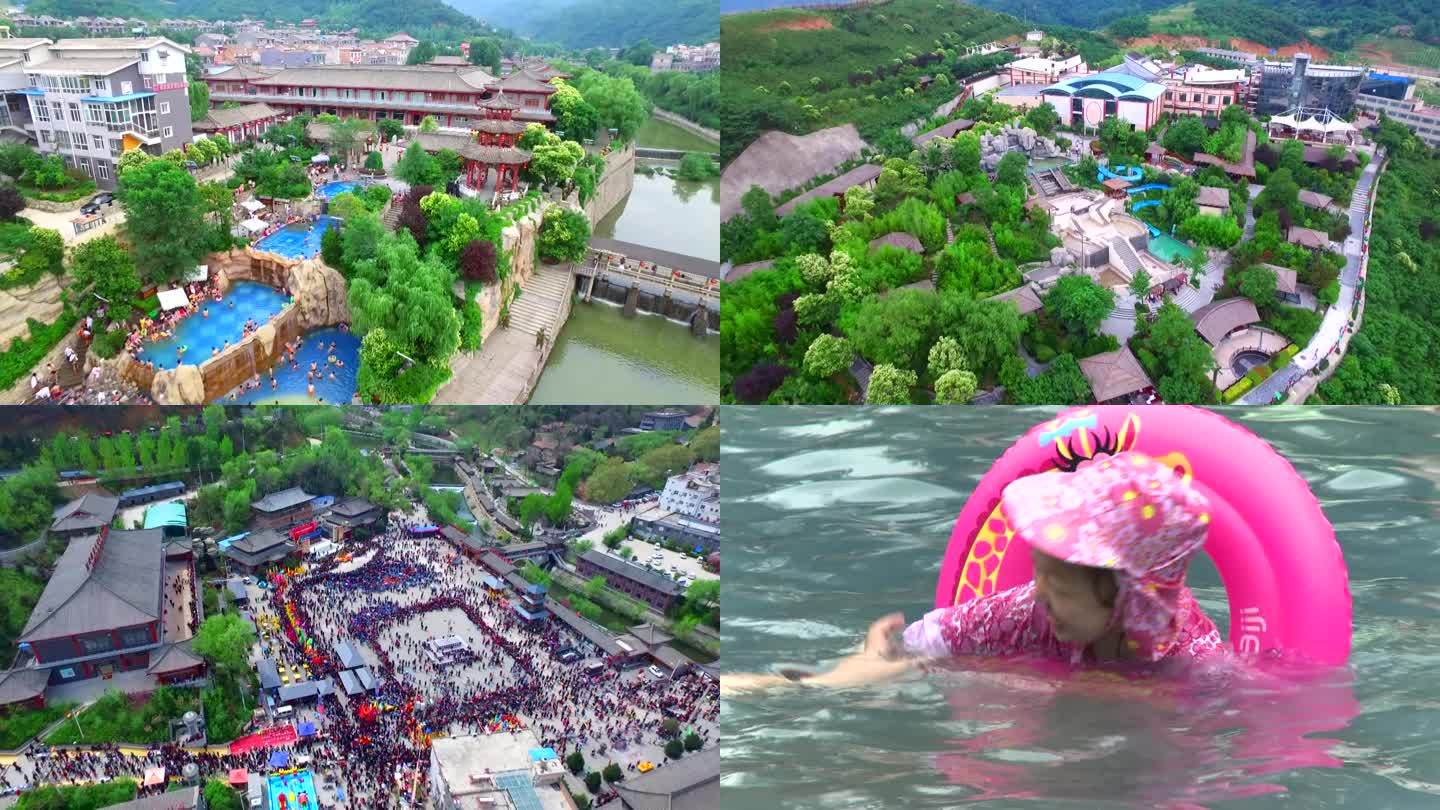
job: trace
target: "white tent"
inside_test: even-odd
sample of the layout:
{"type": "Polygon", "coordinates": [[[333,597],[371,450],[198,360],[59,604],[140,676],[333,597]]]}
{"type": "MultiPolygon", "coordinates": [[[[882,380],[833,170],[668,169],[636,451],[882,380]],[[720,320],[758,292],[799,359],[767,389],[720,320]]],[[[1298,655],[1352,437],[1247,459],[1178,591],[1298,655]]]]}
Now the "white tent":
{"type": "Polygon", "coordinates": [[[264,230],[267,225],[264,221],[256,218],[250,218],[240,223],[240,226],[249,232],[256,233],[264,230]]]}
{"type": "Polygon", "coordinates": [[[312,163],[327,163],[330,159],[328,154],[321,153],[316,155],[312,157],[312,163]]]}
{"type": "Polygon", "coordinates": [[[159,303],[164,311],[168,311],[176,309],[180,309],[188,306],[189,300],[183,288],[175,288],[161,291],[158,296],[159,303]]]}
{"type": "Polygon", "coordinates": [[[257,212],[266,208],[265,205],[257,200],[248,200],[240,204],[245,210],[253,215],[257,212]]]}

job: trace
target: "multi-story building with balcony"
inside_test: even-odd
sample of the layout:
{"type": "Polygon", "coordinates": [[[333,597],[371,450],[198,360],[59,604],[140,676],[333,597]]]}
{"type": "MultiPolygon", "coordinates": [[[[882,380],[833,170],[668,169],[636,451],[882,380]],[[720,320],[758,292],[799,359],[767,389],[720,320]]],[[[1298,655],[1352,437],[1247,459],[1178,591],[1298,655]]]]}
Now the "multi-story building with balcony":
{"type": "Polygon", "coordinates": [[[1395,98],[1389,93],[1367,93],[1363,91],[1357,96],[1356,107],[1376,115],[1383,113],[1388,117],[1399,122],[1414,132],[1421,141],[1434,148],[1440,148],[1440,107],[1430,107],[1422,100],[1413,97],[1413,83],[1406,86],[1401,98],[1395,98]]]}
{"type": "Polygon", "coordinates": [[[4,103],[0,107],[0,131],[12,137],[34,142],[35,136],[30,124],[30,107],[25,93],[31,85],[23,69],[33,61],[37,62],[48,57],[47,47],[52,41],[44,38],[0,38],[0,91],[4,97],[4,103]]]}
{"type": "Polygon", "coordinates": [[[529,70],[522,70],[500,79],[475,66],[424,65],[404,66],[374,65],[330,65],[292,68],[274,71],[238,66],[206,76],[212,103],[239,102],[263,102],[288,114],[329,114],[373,120],[391,118],[418,125],[425,116],[433,115],[440,127],[466,127],[487,117],[482,105],[502,92],[514,106],[513,119],[524,122],[554,123],[548,102],[557,89],[529,70]]]}
{"type": "Polygon", "coordinates": [[[18,92],[28,96],[30,118],[41,154],[60,154],[68,166],[80,169],[103,188],[114,188],[117,162],[122,152],[138,148],[157,155],[190,143],[191,129],[185,61],[189,48],[162,37],[61,40],[45,47],[43,55],[32,50],[30,62],[21,66],[29,85],[18,92]]]}

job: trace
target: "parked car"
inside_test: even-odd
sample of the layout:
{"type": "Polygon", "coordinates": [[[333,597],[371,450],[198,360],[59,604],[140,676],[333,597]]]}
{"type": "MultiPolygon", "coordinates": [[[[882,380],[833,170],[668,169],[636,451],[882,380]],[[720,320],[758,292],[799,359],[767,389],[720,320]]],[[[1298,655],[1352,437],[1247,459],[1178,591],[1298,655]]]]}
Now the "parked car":
{"type": "Polygon", "coordinates": [[[102,192],[92,197],[80,210],[81,215],[92,215],[98,213],[101,208],[112,206],[114,202],[114,195],[108,192],[102,192]]]}
{"type": "Polygon", "coordinates": [[[646,672],[655,680],[663,680],[667,678],[665,674],[658,666],[652,665],[647,668],[646,672]]]}

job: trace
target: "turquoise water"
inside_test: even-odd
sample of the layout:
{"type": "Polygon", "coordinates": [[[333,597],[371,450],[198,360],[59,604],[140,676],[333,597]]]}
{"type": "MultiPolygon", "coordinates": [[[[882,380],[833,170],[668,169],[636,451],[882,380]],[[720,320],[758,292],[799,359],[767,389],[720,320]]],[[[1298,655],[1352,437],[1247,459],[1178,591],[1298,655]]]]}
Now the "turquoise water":
{"type": "MultiPolygon", "coordinates": [[[[1349,572],[1354,614],[1354,645],[1349,668],[1300,694],[1238,689],[1168,700],[1078,693],[1022,671],[1010,682],[983,673],[931,672],[888,685],[837,692],[806,690],[724,699],[721,719],[725,806],[803,810],[833,808],[931,810],[973,806],[1009,810],[1135,810],[1152,808],[1234,810],[1369,808],[1416,810],[1440,806],[1440,706],[1434,674],[1440,663],[1440,579],[1435,522],[1440,513],[1440,417],[1429,408],[1225,408],[1226,415],[1274,446],[1308,483],[1337,534],[1349,572]]],[[[868,624],[894,610],[912,619],[933,605],[936,576],[956,515],[984,472],[1027,428],[1054,416],[1051,408],[726,407],[721,420],[726,471],[727,579],[723,594],[724,671],[766,671],[779,665],[821,666],[856,649],[868,624]]],[[[1193,565],[1188,581],[1205,611],[1227,632],[1230,612],[1218,574],[1206,558],[1193,565]]]]}
{"type": "Polygon", "coordinates": [[[1133,182],[1139,180],[1143,175],[1143,171],[1140,166],[1129,167],[1127,172],[1127,167],[1123,165],[1109,166],[1102,165],[1098,167],[1097,180],[1102,182],[1107,179],[1123,179],[1133,182]],[[1125,172],[1125,174],[1117,174],[1116,171],[1125,172]]]}
{"type": "Polygon", "coordinates": [[[297,369],[286,364],[275,367],[277,389],[271,390],[268,373],[261,373],[261,389],[241,393],[235,401],[246,404],[350,404],[357,386],[360,340],[349,332],[334,328],[314,331],[304,336],[301,349],[297,354],[297,369]],[[321,379],[315,383],[317,395],[312,399],[307,392],[308,381],[306,376],[312,362],[317,363],[321,373],[321,379]],[[343,367],[329,364],[329,345],[335,343],[334,356],[344,363],[343,367]],[[335,373],[336,380],[328,379],[331,372],[335,373]]]}
{"type": "Polygon", "coordinates": [[[358,181],[332,181],[324,184],[317,189],[317,195],[322,198],[328,200],[343,193],[356,191],[363,188],[366,184],[358,181]]]}
{"type": "Polygon", "coordinates": [[[153,361],[156,368],[173,369],[179,365],[178,350],[185,346],[184,362],[198,365],[210,357],[214,348],[224,349],[225,343],[236,344],[243,338],[243,326],[247,319],[254,320],[258,325],[266,323],[283,309],[288,299],[278,291],[265,285],[251,282],[234,283],[218,303],[212,302],[205,306],[209,317],[196,313],[181,320],[172,336],[163,340],[144,344],[138,359],[153,361]]]}
{"type": "Polygon", "coordinates": [[[319,807],[319,801],[311,770],[307,769],[294,774],[268,777],[268,807],[272,810],[280,810],[280,795],[286,796],[285,810],[302,810],[319,807]],[[302,794],[307,797],[303,806],[300,798],[302,794]]]}
{"type": "Polygon", "coordinates": [[[1195,252],[1193,248],[1169,235],[1163,234],[1149,238],[1148,249],[1151,253],[1165,261],[1174,264],[1179,264],[1192,256],[1195,252]]]}
{"type": "Polygon", "coordinates": [[[322,234],[331,227],[338,227],[338,220],[328,216],[320,216],[314,224],[299,222],[288,225],[261,240],[255,245],[256,249],[271,252],[291,258],[310,258],[320,253],[322,234]]]}

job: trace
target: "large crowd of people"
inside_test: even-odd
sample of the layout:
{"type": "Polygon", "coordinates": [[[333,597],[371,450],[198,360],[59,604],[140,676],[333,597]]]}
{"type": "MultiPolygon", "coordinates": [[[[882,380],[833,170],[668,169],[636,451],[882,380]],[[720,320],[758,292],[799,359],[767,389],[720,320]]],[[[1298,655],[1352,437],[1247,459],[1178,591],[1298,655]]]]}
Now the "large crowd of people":
{"type": "MultiPolygon", "coordinates": [[[[272,636],[273,653],[284,662],[307,664],[314,679],[339,678],[338,645],[351,640],[364,652],[379,682],[375,695],[322,697],[323,722],[319,739],[299,742],[314,758],[315,765],[355,806],[383,807],[399,773],[423,780],[428,770],[428,741],[435,734],[458,736],[530,729],[541,743],[563,756],[581,750],[591,770],[613,761],[632,773],[643,759],[663,766],[664,720],[674,718],[682,729],[694,728],[708,746],[719,717],[718,684],[696,676],[659,682],[611,663],[593,675],[582,663],[563,663],[555,654],[568,647],[599,659],[605,655],[556,618],[529,621],[513,609],[508,598],[485,589],[486,570],[465,555],[436,547],[443,539],[410,537],[408,529],[429,523],[425,517],[391,516],[382,532],[372,539],[347,541],[345,552],[311,564],[303,575],[272,575],[268,600],[254,606],[260,624],[278,620],[284,640],[272,636]],[[470,654],[443,662],[425,653],[428,640],[453,636],[467,640],[470,654]]],[[[163,766],[172,774],[194,761],[203,773],[222,777],[232,768],[264,769],[268,749],[228,755],[194,753],[164,745],[137,757],[112,749],[38,759],[34,775],[4,773],[7,782],[69,781],[141,775],[147,767],[163,766]]],[[[600,799],[614,796],[607,787],[600,799]]]]}

